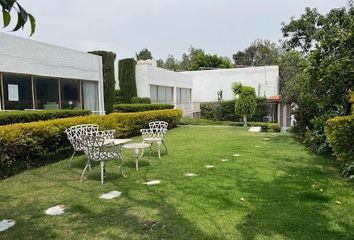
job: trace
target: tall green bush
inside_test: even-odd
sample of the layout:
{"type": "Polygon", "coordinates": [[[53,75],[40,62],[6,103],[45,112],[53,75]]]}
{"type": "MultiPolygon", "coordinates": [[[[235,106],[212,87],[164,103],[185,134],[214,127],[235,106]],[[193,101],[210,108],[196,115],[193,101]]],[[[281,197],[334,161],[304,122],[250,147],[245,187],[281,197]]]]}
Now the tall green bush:
{"type": "Polygon", "coordinates": [[[132,98],[137,96],[136,80],[135,73],[135,69],[136,61],[132,58],[126,58],[128,59],[123,59],[119,61],[119,84],[122,96],[123,102],[126,103],[130,103],[132,98]]]}
{"type": "Polygon", "coordinates": [[[241,94],[236,95],[235,108],[235,113],[240,115],[244,117],[243,118],[244,126],[247,126],[247,117],[252,116],[255,114],[257,105],[255,89],[253,87],[247,86],[242,86],[240,93],[241,94]]]}
{"type": "Polygon", "coordinates": [[[113,112],[113,103],[114,105],[116,99],[115,86],[115,80],[114,63],[116,58],[116,54],[112,52],[102,51],[94,51],[90,52],[90,53],[101,56],[102,57],[103,75],[104,98],[104,100],[105,110],[107,114],[113,112]]]}

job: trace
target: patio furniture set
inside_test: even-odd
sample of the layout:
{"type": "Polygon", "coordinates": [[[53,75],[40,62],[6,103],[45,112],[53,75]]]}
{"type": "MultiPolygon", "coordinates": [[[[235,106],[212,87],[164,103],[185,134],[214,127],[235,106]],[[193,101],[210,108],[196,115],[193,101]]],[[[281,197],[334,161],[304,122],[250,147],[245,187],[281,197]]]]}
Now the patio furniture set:
{"type": "Polygon", "coordinates": [[[161,157],[161,145],[163,145],[167,154],[167,148],[164,139],[167,132],[168,123],[163,121],[149,122],[149,128],[140,130],[142,137],[142,143],[129,143],[133,139],[115,139],[114,136],[115,130],[100,130],[98,125],[94,124],[85,124],[73,126],[65,130],[65,132],[74,150],[74,151],[69,161],[69,167],[71,167],[73,157],[74,157],[77,152],[84,152],[87,160],[83,171],[81,175],[81,182],[87,169],[91,170],[91,162],[100,162],[101,172],[101,183],[104,184],[105,170],[105,162],[112,160],[120,160],[120,172],[124,177],[123,165],[122,149],[130,149],[134,152],[136,170],[138,170],[138,163],[144,154],[144,149],[149,148],[149,161],[152,166],[151,158],[150,160],[151,155],[152,145],[156,142],[159,160],[161,157]]]}

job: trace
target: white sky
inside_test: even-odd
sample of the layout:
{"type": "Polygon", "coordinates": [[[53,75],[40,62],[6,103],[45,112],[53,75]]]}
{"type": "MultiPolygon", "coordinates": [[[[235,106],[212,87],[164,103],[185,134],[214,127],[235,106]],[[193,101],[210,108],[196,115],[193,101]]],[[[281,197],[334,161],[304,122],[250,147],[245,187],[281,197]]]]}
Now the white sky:
{"type": "MultiPolygon", "coordinates": [[[[119,58],[134,57],[135,53],[145,47],[152,51],[154,58],[166,58],[169,53],[180,59],[183,52],[187,52],[190,45],[203,49],[209,53],[230,57],[238,50],[242,50],[258,38],[271,40],[276,42],[282,37],[280,29],[282,22],[288,22],[292,16],[298,17],[303,13],[306,6],[318,8],[321,13],[327,13],[330,9],[345,6],[346,0],[103,0],[99,1],[85,0],[18,0],[24,8],[35,16],[37,23],[37,30],[32,39],[84,51],[101,49],[115,52],[119,58]]],[[[25,30],[13,34],[24,37],[29,37],[28,25],[25,30]]],[[[2,29],[3,33],[10,29],[2,29]]]]}

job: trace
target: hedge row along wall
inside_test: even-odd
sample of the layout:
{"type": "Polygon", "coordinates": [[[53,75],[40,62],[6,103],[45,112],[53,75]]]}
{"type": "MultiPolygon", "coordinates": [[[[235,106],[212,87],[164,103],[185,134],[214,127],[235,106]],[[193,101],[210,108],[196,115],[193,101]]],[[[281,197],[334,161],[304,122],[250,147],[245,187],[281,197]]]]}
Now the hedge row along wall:
{"type": "Polygon", "coordinates": [[[113,113],[109,115],[101,116],[95,115],[69,118],[35,122],[31,123],[23,123],[4,126],[0,126],[0,180],[27,169],[33,168],[54,162],[69,156],[72,152],[71,146],[64,131],[67,127],[80,124],[98,124],[103,129],[116,129],[115,138],[124,138],[140,134],[139,130],[146,127],[150,121],[160,120],[168,122],[170,127],[175,126],[182,116],[181,110],[160,110],[158,111],[150,111],[138,113],[113,113]]]}
{"type": "MultiPolygon", "coordinates": [[[[228,100],[230,101],[207,102],[201,103],[201,117],[205,119],[216,121],[241,121],[242,117],[235,114],[235,100],[228,100]]],[[[257,103],[256,112],[254,116],[248,118],[249,121],[256,121],[260,122],[263,121],[263,116],[268,115],[268,107],[266,103],[266,98],[262,97],[256,97],[257,103]]]]}
{"type": "Polygon", "coordinates": [[[174,107],[174,105],[170,104],[117,104],[115,105],[114,106],[114,111],[117,112],[138,112],[154,110],[171,109],[175,108],[174,107]]]}
{"type": "Polygon", "coordinates": [[[89,53],[97,55],[102,56],[103,72],[103,79],[104,97],[105,112],[108,114],[113,112],[113,105],[115,102],[115,82],[114,63],[116,58],[116,54],[112,52],[102,51],[91,51],[93,52],[89,52],[89,53]]]}
{"type": "Polygon", "coordinates": [[[119,68],[119,84],[121,92],[121,95],[124,103],[130,103],[132,97],[136,97],[137,95],[136,81],[135,72],[135,67],[136,63],[135,59],[131,58],[127,58],[129,59],[123,59],[119,61],[119,65],[118,70],[119,68]]]}
{"type": "Polygon", "coordinates": [[[84,116],[89,115],[92,113],[88,110],[46,110],[42,111],[18,111],[4,112],[0,112],[0,125],[6,125],[10,124],[19,123],[33,122],[43,120],[48,120],[61,118],[65,118],[77,116],[84,116]]]}

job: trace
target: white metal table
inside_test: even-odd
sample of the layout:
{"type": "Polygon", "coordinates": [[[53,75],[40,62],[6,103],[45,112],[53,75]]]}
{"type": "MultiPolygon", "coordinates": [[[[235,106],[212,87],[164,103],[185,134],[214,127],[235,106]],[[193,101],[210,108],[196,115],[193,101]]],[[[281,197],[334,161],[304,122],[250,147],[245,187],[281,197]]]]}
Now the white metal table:
{"type": "Polygon", "coordinates": [[[123,148],[128,149],[132,149],[134,153],[135,157],[136,169],[138,172],[138,163],[139,159],[143,156],[145,147],[146,148],[150,148],[150,151],[148,159],[150,164],[151,165],[152,165],[151,158],[150,160],[151,154],[151,144],[143,143],[129,143],[131,144],[127,144],[123,145],[123,148]]]}

